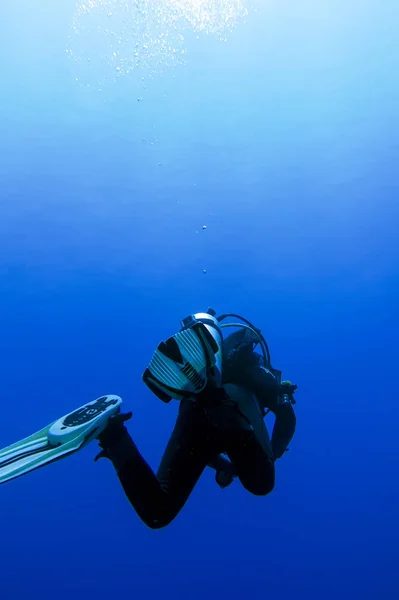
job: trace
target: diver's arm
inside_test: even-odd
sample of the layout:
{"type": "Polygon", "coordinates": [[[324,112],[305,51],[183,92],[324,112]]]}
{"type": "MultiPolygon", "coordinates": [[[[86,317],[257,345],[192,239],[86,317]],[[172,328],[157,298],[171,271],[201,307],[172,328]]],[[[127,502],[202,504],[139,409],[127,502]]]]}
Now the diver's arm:
{"type": "Polygon", "coordinates": [[[294,435],[296,426],[296,418],[292,403],[294,401],[293,394],[297,388],[288,382],[279,383],[271,371],[261,366],[256,366],[246,372],[246,386],[254,392],[262,408],[270,410],[276,417],[271,439],[273,452],[275,459],[280,458],[286,450],[294,435]]]}
{"type": "Polygon", "coordinates": [[[220,454],[216,456],[215,456],[213,460],[209,463],[208,464],[209,467],[217,471],[225,471],[231,473],[235,475],[235,470],[231,462],[226,456],[220,454]]]}
{"type": "Polygon", "coordinates": [[[281,458],[285,452],[294,435],[296,427],[296,416],[292,404],[289,402],[285,402],[281,404],[275,403],[270,409],[274,414],[276,418],[272,434],[272,440],[271,438],[273,452],[275,459],[281,458]]]}

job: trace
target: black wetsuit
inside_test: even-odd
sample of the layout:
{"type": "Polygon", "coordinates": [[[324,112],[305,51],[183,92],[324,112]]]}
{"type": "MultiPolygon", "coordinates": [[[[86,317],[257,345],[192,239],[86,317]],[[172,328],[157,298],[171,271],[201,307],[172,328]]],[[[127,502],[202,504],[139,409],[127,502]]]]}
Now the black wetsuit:
{"type": "Polygon", "coordinates": [[[283,455],[295,431],[296,418],[291,403],[279,404],[279,385],[272,373],[261,365],[257,354],[252,353],[244,359],[237,354],[236,359],[227,369],[222,392],[211,392],[200,401],[181,400],[175,426],[166,448],[157,473],[153,472],[142,456],[123,425],[109,431],[100,444],[104,450],[103,454],[112,461],[124,490],[134,509],[145,524],[154,529],[166,526],[178,515],[207,465],[216,465],[222,453],[228,456],[241,483],[247,490],[256,495],[265,495],[273,490],[275,479],[275,459],[283,455]],[[264,421],[265,409],[270,409],[276,416],[271,442],[264,421]]]}

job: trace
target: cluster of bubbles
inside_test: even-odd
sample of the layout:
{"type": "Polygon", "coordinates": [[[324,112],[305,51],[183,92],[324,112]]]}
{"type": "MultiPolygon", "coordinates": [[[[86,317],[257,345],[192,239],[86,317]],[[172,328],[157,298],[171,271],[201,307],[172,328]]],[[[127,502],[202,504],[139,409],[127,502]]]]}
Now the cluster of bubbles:
{"type": "Polygon", "coordinates": [[[226,33],[232,30],[236,25],[239,19],[247,15],[247,11],[244,0],[167,0],[167,4],[172,15],[173,14],[180,27],[189,28],[195,32],[209,34],[218,35],[224,42],[226,33]]]}
{"type": "Polygon", "coordinates": [[[144,71],[149,77],[162,73],[165,69],[186,63],[186,47],[185,36],[192,34],[213,34],[224,40],[226,36],[247,13],[244,0],[83,0],[78,3],[73,19],[72,29],[67,50],[72,59],[79,64],[79,70],[84,77],[84,69],[100,73],[107,79],[129,74],[133,71],[144,71]]]}

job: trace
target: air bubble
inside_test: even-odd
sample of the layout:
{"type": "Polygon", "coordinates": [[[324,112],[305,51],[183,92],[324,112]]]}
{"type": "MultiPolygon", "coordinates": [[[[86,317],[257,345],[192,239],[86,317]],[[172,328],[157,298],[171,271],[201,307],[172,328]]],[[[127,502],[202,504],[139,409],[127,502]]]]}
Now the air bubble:
{"type": "Polygon", "coordinates": [[[139,1],[105,0],[78,0],[77,8],[72,20],[72,35],[68,41],[68,54],[83,67],[87,58],[103,72],[103,81],[112,81],[116,59],[120,62],[120,75],[144,69],[148,78],[161,75],[164,71],[184,64],[187,51],[185,40],[185,32],[194,33],[199,40],[206,34],[212,34],[222,42],[226,42],[228,32],[234,29],[239,21],[243,21],[248,13],[245,7],[246,0],[143,0],[139,1]],[[107,17],[111,19],[106,27],[103,20],[107,17]],[[117,45],[118,52],[114,51],[117,45]]]}

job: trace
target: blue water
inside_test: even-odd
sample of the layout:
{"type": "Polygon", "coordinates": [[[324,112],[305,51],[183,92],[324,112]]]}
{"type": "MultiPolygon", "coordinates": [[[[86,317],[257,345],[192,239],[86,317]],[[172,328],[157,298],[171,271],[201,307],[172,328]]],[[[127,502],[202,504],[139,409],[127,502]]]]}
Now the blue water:
{"type": "MultiPolygon", "coordinates": [[[[92,3],[92,14],[78,17],[74,2],[15,0],[2,8],[0,107],[0,307],[2,411],[0,439],[4,447],[103,393],[118,393],[135,415],[128,428],[144,456],[156,469],[174,422],[178,403],[165,405],[151,395],[140,378],[158,342],[175,332],[186,315],[213,306],[219,312],[239,312],[257,324],[267,336],[274,364],[297,385],[297,434],[277,468],[276,488],[269,497],[253,497],[237,483],[221,492],[210,470],[205,473],[183,511],[169,527],[153,532],[142,524],[124,496],[110,463],[92,463],[98,447],[92,444],[74,456],[0,487],[2,599],[161,598],[342,599],[396,598],[398,583],[398,408],[397,363],[399,260],[399,156],[398,3],[392,0],[317,0],[247,3],[248,16],[237,15],[233,30],[201,32],[197,23],[178,21],[170,30],[170,47],[145,54],[148,59],[128,72],[119,54],[114,65],[110,33],[101,39],[111,20],[120,18],[122,2],[100,3],[92,3]],[[86,38],[77,29],[89,26],[86,38]]],[[[132,56],[137,34],[139,58],[144,55],[142,33],[128,33],[149,12],[147,4],[126,1],[133,11],[122,39],[122,55],[132,56]]],[[[184,9],[198,18],[201,3],[187,0],[184,9]]],[[[170,26],[166,1],[157,33],[170,26]]]]}

